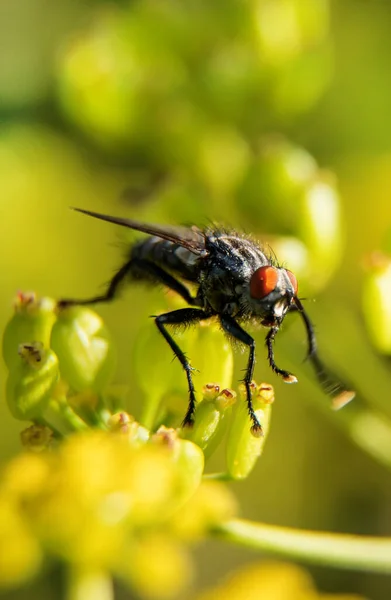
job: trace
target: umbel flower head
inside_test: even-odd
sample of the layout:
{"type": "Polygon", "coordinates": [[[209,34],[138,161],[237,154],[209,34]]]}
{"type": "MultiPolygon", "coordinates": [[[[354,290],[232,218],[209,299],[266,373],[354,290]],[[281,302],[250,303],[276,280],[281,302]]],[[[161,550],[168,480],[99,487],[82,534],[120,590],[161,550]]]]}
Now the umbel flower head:
{"type": "Polygon", "coordinates": [[[73,435],[50,452],[24,453],[9,464],[3,474],[0,496],[0,534],[3,548],[13,548],[15,534],[18,538],[17,552],[0,554],[0,584],[17,584],[30,577],[37,571],[44,556],[53,557],[72,565],[112,573],[152,596],[165,589],[168,597],[183,588],[191,573],[191,564],[181,540],[192,538],[196,529],[198,535],[234,513],[235,503],[226,489],[216,482],[201,483],[204,461],[202,450],[190,441],[180,439],[174,430],[162,429],[143,442],[139,425],[129,419],[129,424],[112,431],[89,431],[73,435]],[[192,511],[192,527],[187,527],[181,516],[181,511],[192,511]]]}
{"type": "MultiPolygon", "coordinates": [[[[14,314],[7,328],[3,349],[9,370],[7,401],[14,418],[33,423],[22,432],[21,439],[26,451],[8,464],[3,473],[0,491],[0,538],[3,546],[14,550],[0,555],[0,585],[17,585],[33,577],[47,558],[59,560],[72,568],[114,574],[146,597],[168,598],[184,589],[191,577],[192,567],[185,545],[203,537],[208,531],[236,513],[236,503],[229,490],[217,481],[203,481],[205,459],[227,437],[227,478],[243,478],[249,474],[262,450],[265,438],[253,438],[243,399],[239,404],[235,392],[216,383],[205,385],[200,395],[195,423],[192,429],[172,428],[183,414],[181,396],[185,397],[170,370],[168,379],[156,360],[152,367],[159,370],[159,377],[150,377],[153,384],[145,388],[145,406],[141,424],[125,411],[122,391],[111,383],[115,354],[110,337],[99,316],[90,309],[75,307],[58,312],[53,301],[19,293],[14,314]]],[[[202,327],[198,334],[191,330],[187,340],[207,372],[216,370],[226,386],[232,379],[232,354],[229,345],[223,341],[216,327],[202,327]],[[216,357],[220,348],[219,361],[206,362],[205,356],[216,357]]],[[[254,384],[254,406],[267,434],[272,396],[254,384]]],[[[141,367],[141,349],[136,349],[137,370],[146,379],[141,367]]],[[[143,331],[139,344],[146,344],[143,331]]]]}

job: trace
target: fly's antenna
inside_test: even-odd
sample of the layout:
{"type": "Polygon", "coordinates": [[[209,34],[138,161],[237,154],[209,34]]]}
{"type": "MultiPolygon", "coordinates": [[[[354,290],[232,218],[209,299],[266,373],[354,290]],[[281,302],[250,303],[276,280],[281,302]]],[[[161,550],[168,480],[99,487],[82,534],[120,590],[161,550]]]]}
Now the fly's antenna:
{"type": "Polygon", "coordinates": [[[335,410],[341,408],[355,397],[355,392],[347,390],[345,386],[333,376],[320,359],[318,355],[317,345],[315,333],[313,325],[300,300],[296,297],[294,301],[298,311],[303,319],[306,328],[308,344],[307,358],[311,363],[315,371],[316,376],[320,385],[324,392],[332,398],[332,405],[335,410]]]}

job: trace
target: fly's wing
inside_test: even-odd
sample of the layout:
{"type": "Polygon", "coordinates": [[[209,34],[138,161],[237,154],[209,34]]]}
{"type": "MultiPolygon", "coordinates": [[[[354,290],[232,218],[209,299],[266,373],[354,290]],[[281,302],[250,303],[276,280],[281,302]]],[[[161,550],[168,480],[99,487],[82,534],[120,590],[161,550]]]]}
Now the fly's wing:
{"type": "Polygon", "coordinates": [[[201,230],[194,226],[190,228],[173,226],[163,226],[159,225],[142,223],[134,220],[110,216],[74,207],[72,209],[84,214],[115,224],[119,225],[167,240],[177,244],[185,248],[194,254],[199,255],[205,252],[205,236],[201,230]]]}

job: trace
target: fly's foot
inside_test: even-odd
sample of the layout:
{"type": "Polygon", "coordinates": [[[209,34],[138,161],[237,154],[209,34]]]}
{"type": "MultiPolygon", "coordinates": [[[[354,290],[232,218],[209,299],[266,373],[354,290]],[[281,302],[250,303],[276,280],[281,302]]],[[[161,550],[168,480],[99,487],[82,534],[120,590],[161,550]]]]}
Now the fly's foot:
{"type": "Polygon", "coordinates": [[[263,428],[262,427],[257,418],[253,414],[252,418],[253,424],[251,427],[250,431],[253,436],[257,438],[260,438],[264,436],[263,428]]]}
{"type": "Polygon", "coordinates": [[[282,378],[285,383],[289,383],[289,384],[293,383],[297,383],[298,381],[297,377],[293,374],[288,372],[285,372],[281,373],[282,378]]]}
{"type": "Polygon", "coordinates": [[[182,428],[187,428],[185,427],[192,428],[194,425],[194,419],[193,414],[190,415],[188,414],[187,413],[181,425],[182,428]]]}
{"type": "Polygon", "coordinates": [[[187,411],[187,412],[182,423],[182,427],[193,427],[194,423],[194,416],[196,405],[196,399],[194,393],[190,393],[189,404],[187,411]]]}

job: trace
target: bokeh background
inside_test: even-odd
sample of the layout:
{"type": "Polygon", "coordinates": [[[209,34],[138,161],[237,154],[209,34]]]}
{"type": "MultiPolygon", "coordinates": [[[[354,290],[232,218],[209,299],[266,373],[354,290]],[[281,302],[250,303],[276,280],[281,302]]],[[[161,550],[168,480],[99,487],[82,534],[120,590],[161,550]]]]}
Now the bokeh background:
{"type": "MultiPolygon", "coordinates": [[[[70,211],[69,205],[161,223],[207,223],[210,219],[244,229],[267,241],[299,278],[301,294],[316,326],[321,354],[336,372],[358,390],[358,403],[391,419],[391,364],[373,330],[382,331],[385,317],[368,285],[374,266],[373,253],[391,251],[391,143],[390,2],[379,0],[313,0],[137,1],[2,0],[0,7],[0,216],[1,330],[10,316],[13,299],[18,289],[55,297],[92,296],[120,264],[127,233],[70,211]]],[[[391,477],[387,460],[375,460],[377,438],[368,426],[355,440],[349,428],[350,405],[340,415],[329,410],[329,400],[318,390],[309,365],[303,363],[306,338],[301,324],[294,315],[277,342],[278,361],[300,377],[298,386],[284,386],[269,372],[264,355],[262,331],[256,334],[259,352],[255,378],[275,384],[277,398],[270,436],[262,459],[248,480],[233,485],[244,517],[287,526],[377,535],[391,535],[391,477]]],[[[117,382],[131,385],[130,410],[137,415],[143,398],[132,367],[138,333],[153,313],[166,307],[165,295],[157,290],[134,289],[126,291],[115,304],[99,308],[118,346],[117,382]]],[[[195,589],[203,589],[236,567],[255,558],[251,552],[210,541],[194,551],[198,574],[195,589]]],[[[388,577],[312,568],[318,586],[326,592],[357,592],[375,600],[391,597],[391,585],[388,577]]],[[[0,457],[3,462],[19,451],[20,426],[0,403],[0,457]]],[[[7,593],[8,598],[54,598],[50,582],[43,579],[27,590],[7,593]]],[[[237,354],[238,379],[244,356],[237,354]]],[[[2,366],[0,376],[3,383],[7,374],[2,366]]]]}

